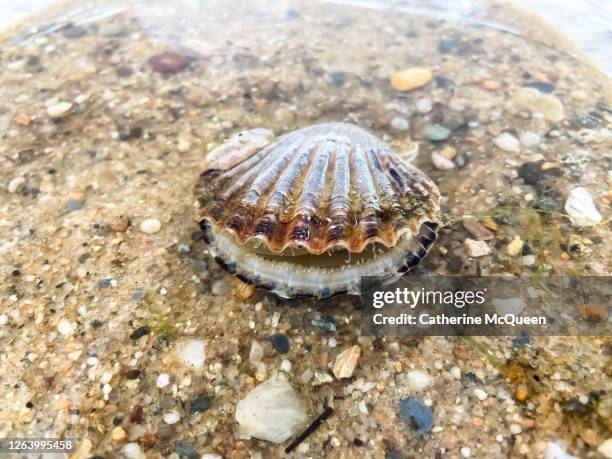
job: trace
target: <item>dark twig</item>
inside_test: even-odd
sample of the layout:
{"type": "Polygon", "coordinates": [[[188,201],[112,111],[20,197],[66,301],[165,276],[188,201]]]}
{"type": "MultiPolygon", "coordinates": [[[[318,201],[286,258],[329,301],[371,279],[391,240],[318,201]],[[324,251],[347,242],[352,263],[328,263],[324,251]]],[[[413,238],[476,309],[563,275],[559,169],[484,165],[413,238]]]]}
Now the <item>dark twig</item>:
{"type": "Polygon", "coordinates": [[[328,418],[333,412],[333,409],[330,407],[326,407],[322,414],[317,417],[292,443],[285,449],[285,453],[290,453],[320,426],[322,422],[328,418]]]}

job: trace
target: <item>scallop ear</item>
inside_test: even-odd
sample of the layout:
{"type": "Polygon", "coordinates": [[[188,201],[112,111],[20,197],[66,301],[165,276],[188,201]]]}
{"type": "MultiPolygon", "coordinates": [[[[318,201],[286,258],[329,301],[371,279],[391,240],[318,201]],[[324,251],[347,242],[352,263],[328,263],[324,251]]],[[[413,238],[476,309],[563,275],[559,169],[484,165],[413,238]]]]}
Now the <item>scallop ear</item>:
{"type": "Polygon", "coordinates": [[[205,167],[205,171],[210,170],[219,170],[224,171],[229,169],[249,158],[258,151],[272,142],[274,135],[272,131],[267,129],[259,128],[240,132],[221,145],[208,152],[205,158],[206,162],[205,167]]]}

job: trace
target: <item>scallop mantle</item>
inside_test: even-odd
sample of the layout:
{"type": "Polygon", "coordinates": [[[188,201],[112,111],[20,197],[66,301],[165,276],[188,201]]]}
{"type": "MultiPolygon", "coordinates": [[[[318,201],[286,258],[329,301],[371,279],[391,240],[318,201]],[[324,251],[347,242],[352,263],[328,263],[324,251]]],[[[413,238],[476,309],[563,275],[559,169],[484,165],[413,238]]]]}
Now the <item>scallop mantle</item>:
{"type": "Polygon", "coordinates": [[[324,123],[303,128],[283,135],[274,140],[270,131],[256,128],[239,134],[207,155],[208,163],[198,180],[196,190],[199,220],[213,225],[215,231],[228,230],[239,243],[263,248],[278,255],[294,248],[316,256],[341,247],[352,253],[360,253],[370,244],[379,243],[389,248],[394,247],[405,233],[417,236],[423,223],[438,221],[440,195],[436,185],[424,174],[401,158],[380,140],[359,127],[345,123],[324,123]]]}

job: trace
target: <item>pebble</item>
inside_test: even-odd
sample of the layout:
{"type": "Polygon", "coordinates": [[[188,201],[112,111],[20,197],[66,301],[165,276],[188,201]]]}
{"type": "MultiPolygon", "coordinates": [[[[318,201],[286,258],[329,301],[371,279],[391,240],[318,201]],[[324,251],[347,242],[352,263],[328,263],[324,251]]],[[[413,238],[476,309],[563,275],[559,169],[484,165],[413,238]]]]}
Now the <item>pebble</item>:
{"type": "Polygon", "coordinates": [[[263,348],[260,343],[256,340],[252,340],[251,345],[249,356],[249,362],[250,362],[255,364],[261,362],[262,359],[264,355],[264,351],[263,348]]]}
{"type": "Polygon", "coordinates": [[[199,369],[203,367],[205,360],[205,345],[203,340],[197,339],[185,339],[177,342],[176,347],[177,354],[180,360],[185,364],[199,369]]]}
{"type": "Polygon", "coordinates": [[[467,458],[471,457],[471,448],[466,446],[460,448],[460,452],[462,456],[462,457],[467,458]]]}
{"type": "Polygon", "coordinates": [[[408,130],[409,128],[409,122],[405,118],[397,116],[396,116],[391,119],[390,124],[391,128],[395,130],[404,131],[408,130]]]}
{"type": "Polygon", "coordinates": [[[461,371],[459,367],[455,366],[453,366],[450,370],[450,374],[454,379],[459,380],[461,379],[461,371]]]}
{"type": "Polygon", "coordinates": [[[513,105],[520,110],[527,110],[533,112],[542,113],[547,120],[554,122],[561,121],[565,116],[563,105],[559,99],[554,96],[542,92],[534,88],[528,87],[523,87],[516,91],[512,98],[513,105]]]}
{"type": "Polygon", "coordinates": [[[536,262],[536,256],[532,254],[528,255],[526,255],[522,257],[522,265],[527,266],[533,266],[536,262]]]}
{"type": "Polygon", "coordinates": [[[481,85],[483,89],[490,91],[496,91],[500,89],[502,84],[498,81],[494,80],[484,80],[481,85]]]}
{"type": "Polygon", "coordinates": [[[150,333],[150,330],[148,326],[143,326],[136,328],[130,335],[130,339],[135,340],[136,340],[150,333]]]}
{"type": "Polygon", "coordinates": [[[79,200],[70,199],[65,202],[65,207],[66,211],[71,212],[80,210],[83,206],[83,202],[79,200]]]}
{"type": "Polygon", "coordinates": [[[454,148],[450,146],[446,146],[441,150],[440,154],[446,158],[451,160],[455,158],[457,155],[457,150],[454,148]]]}
{"type": "Polygon", "coordinates": [[[74,328],[72,323],[66,319],[61,319],[58,324],[57,327],[57,331],[61,334],[65,336],[69,336],[73,334],[74,332],[74,328]]]}
{"type": "Polygon", "coordinates": [[[65,38],[74,39],[84,36],[87,32],[85,28],[81,26],[69,24],[62,28],[62,34],[65,38]]]}
{"type": "Polygon", "coordinates": [[[400,91],[409,91],[424,86],[432,80],[433,76],[431,70],[424,68],[416,67],[394,73],[391,77],[390,83],[393,89],[400,91]]]}
{"type": "Polygon", "coordinates": [[[337,323],[333,317],[324,317],[320,319],[312,319],[311,324],[316,327],[320,328],[329,332],[335,332],[337,329],[337,323]]]}
{"type": "Polygon", "coordinates": [[[484,226],[478,222],[474,221],[467,220],[463,221],[463,225],[466,230],[478,241],[489,241],[494,239],[494,234],[488,229],[484,226]]]}
{"type": "Polygon", "coordinates": [[[162,373],[158,375],[156,382],[156,386],[161,389],[169,385],[170,379],[170,375],[166,373],[162,373]]]}
{"type": "Polygon", "coordinates": [[[488,394],[483,390],[479,388],[477,388],[473,390],[474,395],[479,399],[477,400],[483,401],[487,398],[488,394]]]}
{"type": "Polygon", "coordinates": [[[452,160],[445,157],[436,151],[433,151],[431,155],[431,161],[434,167],[439,170],[453,170],[456,166],[452,160]]]}
{"type": "Polygon", "coordinates": [[[417,433],[424,437],[430,432],[434,424],[434,416],[432,411],[419,396],[410,396],[400,401],[399,408],[400,418],[417,431],[417,433]]]}
{"type": "Polygon", "coordinates": [[[179,54],[171,52],[165,52],[152,56],[147,61],[154,71],[164,74],[175,74],[185,69],[189,65],[190,61],[185,57],[179,54]]]}
{"type": "Polygon", "coordinates": [[[528,148],[531,148],[536,146],[540,144],[541,139],[539,135],[533,132],[529,131],[525,131],[520,134],[520,143],[524,146],[528,148]]]}
{"type": "Polygon", "coordinates": [[[570,215],[570,219],[573,225],[577,227],[585,227],[594,226],[602,221],[602,216],[596,207],[592,196],[589,191],[582,187],[575,187],[570,193],[564,207],[565,211],[570,215]]]}
{"type": "Polygon", "coordinates": [[[598,452],[608,459],[612,459],[612,438],[608,438],[599,445],[597,449],[598,452]]]}
{"type": "Polygon", "coordinates": [[[479,241],[472,239],[468,238],[464,241],[464,245],[470,257],[480,257],[488,255],[492,252],[488,244],[484,241],[479,241]]]}
{"type": "Polygon", "coordinates": [[[571,455],[566,452],[562,446],[554,441],[549,441],[546,448],[544,455],[544,459],[579,459],[578,457],[571,455]]]}
{"type": "Polygon", "coordinates": [[[551,83],[539,81],[535,81],[533,82],[529,82],[523,85],[524,88],[533,88],[541,92],[548,94],[552,93],[556,87],[551,83]]]}
{"type": "Polygon", "coordinates": [[[276,443],[282,443],[302,429],[308,419],[306,407],[283,373],[278,373],[252,390],[241,400],[236,405],[235,418],[239,425],[239,437],[244,439],[252,437],[276,443]]]}
{"type": "Polygon", "coordinates": [[[432,384],[433,379],[428,373],[421,370],[412,370],[406,374],[408,384],[411,388],[417,391],[422,390],[432,384]]]}
{"type": "Polygon", "coordinates": [[[177,411],[173,410],[163,415],[163,419],[165,423],[170,425],[175,424],[180,421],[181,417],[179,413],[177,411]]]}
{"type": "Polygon", "coordinates": [[[518,237],[517,237],[506,246],[506,253],[510,256],[515,256],[521,253],[523,248],[524,242],[518,237]]]}
{"type": "Polygon", "coordinates": [[[334,376],[338,379],[351,377],[357,365],[361,352],[360,346],[356,345],[342,351],[337,357],[333,369],[334,376]]]}
{"type": "Polygon", "coordinates": [[[0,317],[0,325],[6,325],[8,322],[8,316],[5,314],[1,314],[0,317]]]}
{"type": "Polygon", "coordinates": [[[185,153],[191,150],[191,143],[188,139],[184,138],[179,138],[177,144],[177,150],[182,153],[185,153]]]}
{"type": "Polygon", "coordinates": [[[54,104],[48,105],[46,111],[49,116],[54,119],[61,118],[65,116],[69,113],[72,108],[73,104],[70,102],[65,101],[61,101],[54,104]]]}
{"type": "Polygon", "coordinates": [[[330,73],[330,78],[333,84],[337,86],[343,86],[346,81],[346,76],[344,72],[335,72],[331,74],[330,73]]]}
{"type": "Polygon", "coordinates": [[[131,459],[140,459],[144,457],[143,453],[139,444],[135,442],[130,442],[132,443],[127,443],[123,446],[122,451],[126,458],[131,459]]]}
{"type": "Polygon", "coordinates": [[[425,127],[424,136],[429,140],[433,142],[437,142],[446,140],[449,137],[451,130],[443,126],[436,124],[430,124],[425,127]]]}
{"type": "Polygon", "coordinates": [[[116,441],[118,441],[122,440],[126,437],[126,433],[124,429],[120,426],[116,426],[112,431],[111,434],[111,438],[116,441]]]}
{"type": "Polygon", "coordinates": [[[285,334],[274,334],[269,337],[271,343],[273,347],[278,353],[283,354],[287,353],[290,348],[290,344],[288,338],[285,334]]]}
{"type": "Polygon", "coordinates": [[[127,229],[129,225],[129,221],[128,217],[127,217],[123,215],[115,217],[112,221],[110,225],[112,230],[115,232],[125,232],[127,229]]]}
{"type": "Polygon", "coordinates": [[[580,307],[580,316],[583,320],[587,321],[600,322],[604,322],[608,320],[608,309],[602,304],[585,304],[580,307]]]}
{"type": "Polygon", "coordinates": [[[425,113],[429,113],[432,109],[433,108],[433,104],[431,100],[427,98],[421,98],[417,100],[415,107],[417,112],[425,114],[425,113]]]}
{"type": "Polygon", "coordinates": [[[144,220],[143,220],[140,225],[140,230],[145,233],[149,234],[153,234],[159,232],[161,228],[161,223],[158,219],[154,218],[148,218],[144,220]]]}
{"type": "Polygon", "coordinates": [[[7,187],[7,189],[9,193],[13,193],[17,192],[20,188],[20,187],[26,183],[26,181],[24,177],[18,176],[19,177],[14,177],[9,183],[7,187]]]}
{"type": "Polygon", "coordinates": [[[189,408],[190,413],[200,412],[204,412],[208,410],[210,406],[210,402],[211,400],[208,394],[202,393],[204,394],[200,394],[190,403],[189,408]]]}
{"type": "Polygon", "coordinates": [[[495,138],[493,142],[499,148],[505,151],[512,152],[520,152],[520,145],[518,139],[510,133],[504,132],[495,138]]]}

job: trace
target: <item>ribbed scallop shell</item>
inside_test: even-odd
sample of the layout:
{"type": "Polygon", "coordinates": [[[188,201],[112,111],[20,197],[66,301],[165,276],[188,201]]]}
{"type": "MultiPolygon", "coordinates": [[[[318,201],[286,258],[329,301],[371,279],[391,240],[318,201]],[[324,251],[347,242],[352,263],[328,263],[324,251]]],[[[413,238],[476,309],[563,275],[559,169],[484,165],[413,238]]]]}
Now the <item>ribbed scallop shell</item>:
{"type": "Polygon", "coordinates": [[[210,221],[218,230],[226,229],[232,232],[241,244],[256,240],[263,241],[268,250],[278,253],[289,247],[302,247],[312,254],[320,254],[335,247],[343,247],[352,252],[361,252],[367,244],[378,242],[392,248],[405,231],[417,235],[422,221],[437,222],[439,192],[434,183],[421,172],[400,158],[380,140],[357,126],[343,123],[326,123],[311,126],[288,133],[270,143],[269,130],[247,131],[208,154],[212,160],[200,177],[196,189],[199,206],[198,212],[200,219],[210,221]]]}

